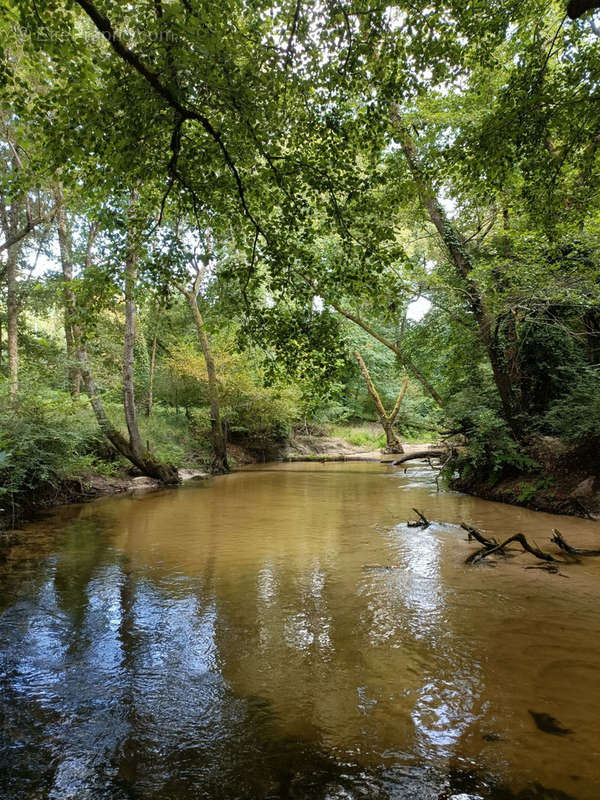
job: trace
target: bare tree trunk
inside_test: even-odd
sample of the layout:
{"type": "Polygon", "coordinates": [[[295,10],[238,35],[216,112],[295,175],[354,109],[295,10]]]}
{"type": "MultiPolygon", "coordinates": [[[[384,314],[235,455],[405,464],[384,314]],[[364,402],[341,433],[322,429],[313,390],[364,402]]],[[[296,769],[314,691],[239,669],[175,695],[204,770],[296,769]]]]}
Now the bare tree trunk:
{"type": "Polygon", "coordinates": [[[13,245],[8,250],[6,267],[7,289],[7,342],[9,385],[10,398],[17,396],[19,385],[18,375],[19,367],[18,344],[18,309],[17,286],[17,269],[19,250],[19,245],[13,245]]]}
{"type": "Polygon", "coordinates": [[[139,194],[136,188],[130,191],[129,224],[125,262],[125,323],[122,373],[123,381],[123,398],[125,419],[129,434],[131,447],[134,453],[140,458],[144,449],[139,431],[135,404],[134,379],[135,340],[136,322],[135,289],[137,278],[139,235],[138,223],[135,218],[139,199],[139,194]]]}
{"type": "Polygon", "coordinates": [[[155,329],[152,343],[150,364],[149,383],[149,387],[146,408],[146,416],[151,416],[153,405],[153,394],[155,373],[159,326],[160,326],[160,319],[162,311],[162,307],[159,307],[157,314],[155,329]]]}
{"type": "Polygon", "coordinates": [[[379,421],[386,435],[386,446],[383,452],[392,453],[404,453],[403,448],[394,430],[394,422],[396,418],[407,388],[408,380],[407,376],[404,377],[401,391],[391,414],[388,414],[384,407],[379,394],[372,380],[367,367],[362,357],[358,351],[353,351],[360,369],[364,377],[367,388],[374,403],[379,421]]]}
{"type": "Polygon", "coordinates": [[[204,322],[197,303],[197,294],[192,290],[185,293],[192,312],[197,331],[200,346],[206,363],[209,400],[211,412],[211,433],[213,448],[213,456],[211,469],[216,472],[229,472],[229,467],[227,457],[226,440],[221,417],[218,383],[215,366],[209,339],[204,326],[204,322]]]}
{"type": "Polygon", "coordinates": [[[59,187],[55,192],[56,200],[56,212],[55,216],[58,233],[63,279],[64,317],[64,325],[66,348],[68,364],[68,376],[71,394],[74,398],[79,395],[81,387],[81,373],[77,363],[74,328],[76,324],[75,317],[76,310],[75,303],[75,298],[72,287],[73,271],[73,258],[71,233],[61,191],[59,187]]]}
{"type": "Polygon", "coordinates": [[[458,275],[464,282],[467,289],[471,309],[477,322],[482,342],[487,352],[506,421],[517,439],[521,440],[523,436],[522,406],[520,394],[510,374],[510,368],[493,332],[495,320],[488,306],[485,296],[471,274],[473,266],[470,254],[464,239],[441,205],[422,168],[416,146],[397,109],[393,109],[392,116],[400,132],[402,148],[411,173],[419,191],[423,204],[447,251],[458,275]]]}

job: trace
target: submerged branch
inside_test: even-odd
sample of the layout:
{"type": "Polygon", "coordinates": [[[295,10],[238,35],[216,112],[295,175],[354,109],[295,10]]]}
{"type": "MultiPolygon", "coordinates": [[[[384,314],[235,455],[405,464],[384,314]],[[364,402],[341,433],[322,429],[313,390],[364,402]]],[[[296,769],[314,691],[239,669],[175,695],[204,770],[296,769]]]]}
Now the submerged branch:
{"type": "Polygon", "coordinates": [[[486,547],[472,555],[467,559],[465,563],[475,563],[492,554],[498,552],[503,551],[506,546],[513,542],[519,543],[525,551],[531,554],[541,560],[549,562],[555,562],[560,561],[549,554],[542,551],[538,548],[530,544],[522,533],[517,533],[496,546],[490,548],[486,547]]]}
{"type": "Polygon", "coordinates": [[[559,530],[554,527],[553,532],[554,536],[550,539],[563,551],[573,556],[584,556],[591,557],[600,556],[600,549],[586,549],[574,547],[568,544],[559,530]]]}
{"type": "Polygon", "coordinates": [[[465,530],[468,534],[469,541],[473,538],[485,547],[490,548],[497,546],[498,542],[494,538],[490,539],[486,538],[482,533],[475,528],[463,522],[462,522],[460,527],[465,530]]]}
{"type": "Polygon", "coordinates": [[[407,524],[408,527],[420,527],[424,529],[430,526],[431,522],[417,509],[413,507],[413,511],[416,513],[419,518],[419,520],[412,521],[408,521],[407,524]]]}

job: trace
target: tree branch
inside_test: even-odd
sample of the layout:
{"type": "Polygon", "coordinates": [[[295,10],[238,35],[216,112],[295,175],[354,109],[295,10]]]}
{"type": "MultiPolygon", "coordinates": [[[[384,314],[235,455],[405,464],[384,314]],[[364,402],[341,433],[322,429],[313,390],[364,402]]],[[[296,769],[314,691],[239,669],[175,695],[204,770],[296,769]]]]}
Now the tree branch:
{"type": "Polygon", "coordinates": [[[583,15],[588,11],[600,8],[600,2],[597,0],[571,0],[567,6],[567,14],[571,20],[577,19],[583,15]]]}
{"type": "Polygon", "coordinates": [[[268,241],[266,234],[250,210],[247,203],[244,186],[238,169],[219,131],[215,129],[207,117],[194,108],[186,105],[181,102],[174,91],[163,84],[158,73],[151,70],[142,60],[139,55],[126,46],[117,35],[109,18],[101,14],[90,0],[75,0],[92,21],[98,30],[102,33],[118,56],[135,69],[154,90],[158,94],[178,113],[182,119],[192,119],[199,123],[205,131],[214,141],[218,146],[225,162],[235,181],[239,198],[244,212],[256,230],[268,241]]]}
{"type": "Polygon", "coordinates": [[[35,227],[44,222],[52,220],[54,218],[56,211],[56,207],[54,207],[46,213],[34,218],[30,218],[25,226],[19,231],[6,239],[0,246],[0,252],[1,252],[11,247],[27,236],[35,227]]]}

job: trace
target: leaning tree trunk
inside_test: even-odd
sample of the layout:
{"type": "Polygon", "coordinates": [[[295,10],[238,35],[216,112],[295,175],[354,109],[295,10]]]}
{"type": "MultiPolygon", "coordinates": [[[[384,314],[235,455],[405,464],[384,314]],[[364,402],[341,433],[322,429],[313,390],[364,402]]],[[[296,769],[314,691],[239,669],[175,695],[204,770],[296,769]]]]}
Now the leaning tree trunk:
{"type": "Polygon", "coordinates": [[[393,108],[392,117],[400,132],[402,148],[410,171],[417,186],[422,202],[448,253],[456,272],[466,287],[472,312],[477,322],[481,340],[486,350],[492,370],[495,384],[501,401],[505,419],[517,440],[523,440],[524,436],[521,395],[511,376],[511,366],[507,362],[506,355],[499,346],[493,332],[495,320],[488,306],[485,295],[472,277],[473,263],[465,241],[441,205],[423,169],[415,143],[396,108],[393,108]]]}
{"type": "MultiPolygon", "coordinates": [[[[179,482],[178,470],[172,465],[162,463],[150,452],[142,447],[136,448],[115,428],[107,416],[92,374],[82,331],[76,319],[77,315],[76,297],[71,293],[67,307],[68,325],[71,331],[73,347],[77,360],[77,369],[99,426],[102,432],[120,454],[126,458],[144,474],[166,484],[174,484],[179,482]]],[[[89,241],[86,266],[90,263],[92,242],[95,235],[95,229],[91,229],[89,241]]],[[[61,259],[64,254],[61,249],[61,259]]]]}
{"type": "Polygon", "coordinates": [[[204,326],[204,322],[197,303],[197,297],[193,290],[185,293],[192,312],[197,331],[200,346],[204,356],[207,372],[208,393],[211,412],[211,434],[213,449],[213,456],[211,466],[211,470],[215,472],[229,472],[229,467],[227,457],[226,438],[221,417],[218,381],[210,342],[204,326]]]}
{"type": "Polygon", "coordinates": [[[89,365],[86,348],[79,346],[78,350],[79,366],[85,390],[88,396],[99,426],[103,433],[119,453],[125,457],[145,475],[156,479],[164,484],[174,484],[180,482],[177,470],[173,465],[163,463],[147,450],[139,452],[134,449],[131,444],[112,424],[106,414],[93,377],[89,365]]]}
{"type": "Polygon", "coordinates": [[[328,297],[327,301],[336,311],[347,319],[360,327],[367,333],[393,352],[405,369],[415,377],[440,408],[445,408],[445,401],[437,391],[427,379],[420,371],[410,357],[402,349],[398,344],[391,341],[377,331],[360,317],[344,308],[340,306],[328,297]]]}

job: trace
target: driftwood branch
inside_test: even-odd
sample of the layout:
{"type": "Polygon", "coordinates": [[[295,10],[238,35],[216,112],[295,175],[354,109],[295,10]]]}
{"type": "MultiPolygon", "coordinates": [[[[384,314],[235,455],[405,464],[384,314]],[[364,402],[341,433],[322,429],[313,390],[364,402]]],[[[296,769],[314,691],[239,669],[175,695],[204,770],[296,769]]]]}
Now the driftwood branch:
{"type": "Polygon", "coordinates": [[[550,539],[564,552],[574,556],[585,556],[589,557],[600,556],[600,549],[586,549],[574,547],[568,544],[559,530],[554,527],[553,532],[554,536],[550,539]]]}
{"type": "Polygon", "coordinates": [[[475,528],[463,522],[462,522],[460,527],[466,531],[468,534],[469,541],[473,538],[485,547],[490,548],[497,546],[498,542],[494,538],[490,539],[486,538],[482,533],[475,528]]]}
{"type": "Polygon", "coordinates": [[[549,554],[542,551],[535,546],[530,544],[522,533],[517,533],[496,546],[490,548],[486,547],[476,553],[471,555],[466,561],[466,563],[475,563],[492,554],[503,550],[509,544],[513,542],[519,543],[525,551],[539,559],[548,562],[555,562],[560,561],[549,554]]]}
{"type": "Polygon", "coordinates": [[[418,509],[414,508],[412,510],[416,513],[420,520],[411,521],[407,522],[407,527],[420,527],[424,529],[430,526],[431,523],[418,509]]]}

